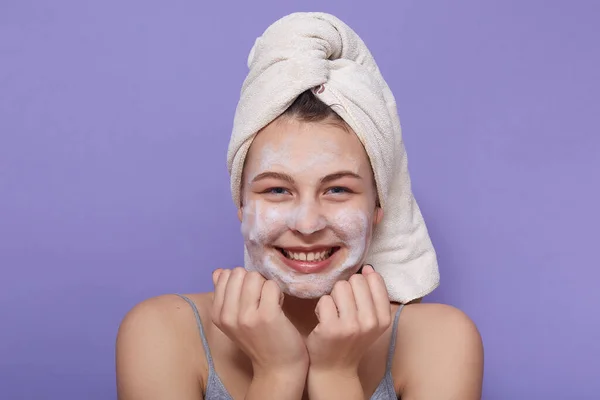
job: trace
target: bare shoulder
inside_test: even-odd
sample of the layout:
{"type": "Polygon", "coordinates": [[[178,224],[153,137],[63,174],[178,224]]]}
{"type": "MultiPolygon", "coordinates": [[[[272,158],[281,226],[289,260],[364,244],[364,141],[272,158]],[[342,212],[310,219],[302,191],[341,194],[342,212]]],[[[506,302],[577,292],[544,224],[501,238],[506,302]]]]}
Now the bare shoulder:
{"type": "Polygon", "coordinates": [[[457,398],[469,400],[481,399],[483,372],[483,346],[481,336],[474,322],[462,311],[454,307],[442,304],[412,304],[405,306],[400,316],[397,338],[397,345],[394,362],[394,375],[400,385],[400,390],[403,399],[435,398],[440,400],[457,398]]]}
{"type": "MultiPolygon", "coordinates": [[[[183,298],[175,295],[162,295],[145,300],[134,306],[124,317],[119,327],[116,343],[116,365],[118,397],[122,400],[177,398],[182,399],[202,399],[202,369],[205,365],[202,347],[192,309],[183,298]]],[[[208,294],[188,295],[196,303],[203,304],[208,294]]]]}

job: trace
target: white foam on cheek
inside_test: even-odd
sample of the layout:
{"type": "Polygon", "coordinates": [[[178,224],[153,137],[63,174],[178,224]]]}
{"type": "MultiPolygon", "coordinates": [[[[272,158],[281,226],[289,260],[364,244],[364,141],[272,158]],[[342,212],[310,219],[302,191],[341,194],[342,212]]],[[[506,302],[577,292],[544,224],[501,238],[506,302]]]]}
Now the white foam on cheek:
{"type": "Polygon", "coordinates": [[[286,228],[285,219],[278,206],[264,206],[259,202],[253,201],[249,201],[243,209],[243,213],[241,230],[246,241],[256,245],[264,245],[278,232],[286,228]]]}
{"type": "Polygon", "coordinates": [[[242,215],[241,232],[243,236],[245,241],[256,241],[256,236],[255,228],[256,224],[254,220],[255,220],[256,216],[255,205],[253,201],[248,201],[242,209],[242,215]]]}
{"type": "Polygon", "coordinates": [[[245,266],[249,270],[256,270],[268,279],[271,279],[277,275],[279,269],[276,265],[271,244],[288,229],[286,224],[287,214],[286,210],[282,210],[279,205],[266,205],[260,202],[250,200],[243,210],[242,227],[242,232],[248,252],[250,260],[250,265],[245,266]]]}
{"type": "Polygon", "coordinates": [[[348,251],[348,255],[341,267],[343,269],[353,268],[364,258],[369,231],[369,220],[362,210],[342,209],[333,217],[334,229],[338,232],[342,232],[344,236],[344,242],[348,251]]]}

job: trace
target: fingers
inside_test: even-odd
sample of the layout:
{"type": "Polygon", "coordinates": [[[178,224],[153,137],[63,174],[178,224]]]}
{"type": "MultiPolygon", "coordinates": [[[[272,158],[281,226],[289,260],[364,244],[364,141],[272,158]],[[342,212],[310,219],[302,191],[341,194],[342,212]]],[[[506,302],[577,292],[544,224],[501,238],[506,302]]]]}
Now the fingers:
{"type": "Polygon", "coordinates": [[[213,281],[215,282],[215,286],[213,303],[212,314],[212,318],[216,325],[219,326],[221,314],[225,297],[226,288],[230,272],[229,270],[222,270],[217,274],[213,272],[213,281]]]}
{"type": "Polygon", "coordinates": [[[283,294],[280,289],[276,282],[270,280],[266,280],[262,286],[261,290],[261,294],[259,306],[259,310],[263,310],[268,313],[277,312],[281,310],[281,306],[283,299],[283,294]]]}
{"type": "MultiPolygon", "coordinates": [[[[360,330],[365,331],[378,330],[387,328],[391,322],[391,306],[388,293],[383,278],[369,265],[365,265],[362,270],[362,273],[353,275],[348,281],[339,281],[335,284],[331,294],[331,298],[339,315],[339,320],[350,326],[360,326],[360,330]]],[[[324,300],[326,305],[329,303],[328,299],[324,300]]]]}
{"type": "Polygon", "coordinates": [[[265,281],[264,277],[255,271],[246,272],[241,289],[241,295],[239,299],[239,309],[241,314],[257,311],[261,298],[261,294],[265,281]]]}
{"type": "Polygon", "coordinates": [[[237,317],[239,313],[239,307],[242,287],[246,271],[240,267],[236,267],[230,274],[225,291],[226,293],[223,303],[223,308],[221,314],[221,323],[225,324],[229,326],[234,326],[237,322],[237,317]]]}
{"type": "Polygon", "coordinates": [[[365,279],[369,286],[376,315],[381,327],[387,327],[391,322],[391,306],[387,289],[385,282],[379,273],[376,273],[370,265],[370,268],[366,270],[366,274],[365,279]]]}
{"type": "Polygon", "coordinates": [[[239,312],[239,306],[242,286],[246,272],[243,268],[239,267],[232,270],[217,270],[213,272],[213,281],[216,281],[214,295],[213,299],[212,316],[213,321],[221,330],[225,331],[234,327],[237,323],[239,312]]]}
{"type": "Polygon", "coordinates": [[[212,274],[213,285],[216,286],[218,279],[220,275],[223,271],[223,269],[219,269],[221,268],[214,270],[212,274]]]}
{"type": "Polygon", "coordinates": [[[352,288],[356,304],[357,312],[357,316],[361,325],[366,330],[372,329],[378,325],[378,319],[376,309],[372,295],[372,290],[365,276],[359,274],[355,274],[350,278],[349,282],[352,288]]]}
{"type": "Polygon", "coordinates": [[[328,295],[323,295],[319,300],[315,309],[315,313],[320,323],[338,320],[338,310],[332,296],[328,295]]]}
{"type": "Polygon", "coordinates": [[[335,303],[340,319],[352,321],[356,320],[357,316],[357,308],[353,290],[350,283],[343,280],[336,282],[332,291],[331,296],[335,303]]]}
{"type": "Polygon", "coordinates": [[[365,275],[367,275],[375,272],[372,266],[367,264],[368,265],[363,266],[362,270],[362,274],[365,275]]]}
{"type": "Polygon", "coordinates": [[[252,317],[252,313],[262,308],[270,312],[280,311],[283,300],[283,294],[275,281],[267,280],[257,272],[253,271],[248,272],[244,268],[238,267],[232,270],[222,269],[215,270],[212,276],[215,287],[213,298],[213,322],[221,328],[231,329],[239,323],[241,316],[245,321],[252,317]]]}

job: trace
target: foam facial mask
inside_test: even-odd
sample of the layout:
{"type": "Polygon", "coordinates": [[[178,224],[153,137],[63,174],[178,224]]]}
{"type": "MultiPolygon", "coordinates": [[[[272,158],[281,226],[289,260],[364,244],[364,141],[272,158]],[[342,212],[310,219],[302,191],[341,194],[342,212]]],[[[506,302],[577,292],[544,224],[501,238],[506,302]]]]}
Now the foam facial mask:
{"type": "MultiPolygon", "coordinates": [[[[341,245],[340,252],[333,255],[335,261],[324,271],[311,274],[301,273],[287,266],[281,260],[283,256],[280,251],[274,248],[274,244],[286,246],[280,239],[285,232],[295,229],[303,217],[303,212],[297,210],[308,205],[299,207],[268,204],[258,201],[252,201],[245,206],[242,224],[242,230],[251,261],[251,265],[247,265],[247,269],[257,271],[266,278],[276,281],[284,292],[296,297],[305,298],[317,298],[329,293],[337,280],[348,279],[362,261],[365,255],[370,235],[370,226],[368,218],[363,211],[342,206],[337,210],[326,215],[313,216],[311,219],[315,221],[313,231],[328,230],[328,237],[341,245]]],[[[313,232],[302,232],[308,234],[313,232]]]]}
{"type": "Polygon", "coordinates": [[[284,292],[300,298],[316,298],[330,292],[336,281],[349,278],[364,260],[371,236],[372,222],[369,213],[371,205],[363,198],[368,194],[354,195],[342,191],[341,198],[320,181],[325,175],[348,171],[362,177],[370,167],[359,141],[350,133],[338,127],[320,124],[306,124],[284,120],[256,140],[253,155],[246,170],[245,187],[251,192],[242,209],[242,230],[248,255],[245,268],[257,271],[267,278],[276,281],[284,292]],[[251,191],[255,177],[265,172],[277,172],[289,175],[295,182],[274,182],[273,186],[282,185],[283,192],[269,193],[271,184],[257,183],[256,192],[251,191]],[[311,253],[300,249],[314,248],[311,253]]]}

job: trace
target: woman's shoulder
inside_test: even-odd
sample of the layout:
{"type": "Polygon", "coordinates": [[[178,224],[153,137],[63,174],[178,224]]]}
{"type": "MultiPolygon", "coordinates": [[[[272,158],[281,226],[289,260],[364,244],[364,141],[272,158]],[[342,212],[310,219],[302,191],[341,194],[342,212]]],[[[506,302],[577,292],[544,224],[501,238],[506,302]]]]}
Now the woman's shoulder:
{"type": "Polygon", "coordinates": [[[404,306],[399,319],[404,330],[427,330],[435,333],[435,328],[449,328],[463,330],[477,330],[476,326],[469,316],[463,311],[453,306],[437,303],[415,303],[404,306]]]}
{"type": "Polygon", "coordinates": [[[394,357],[395,375],[402,384],[402,392],[418,398],[454,398],[449,394],[456,393],[457,398],[480,398],[474,393],[481,390],[481,376],[483,372],[483,346],[480,334],[475,324],[467,314],[455,307],[443,304],[431,303],[407,304],[400,313],[397,335],[397,345],[394,357]]]}
{"type": "MultiPolygon", "coordinates": [[[[121,324],[121,328],[126,327],[134,327],[138,325],[151,325],[155,328],[162,327],[158,331],[169,330],[176,330],[190,325],[190,315],[194,310],[193,305],[200,313],[201,315],[206,313],[212,299],[212,293],[196,293],[183,295],[173,294],[166,294],[160,295],[146,299],[134,305],[126,314],[121,324]],[[194,303],[190,305],[186,299],[194,303]]],[[[191,320],[196,321],[193,317],[191,320]]]]}
{"type": "Polygon", "coordinates": [[[199,331],[195,316],[195,310],[199,313],[201,321],[210,320],[210,307],[212,300],[212,292],[178,295],[180,294],[164,294],[145,299],[136,304],[126,313],[119,327],[119,335],[132,335],[143,332],[145,336],[155,337],[159,339],[166,339],[170,336],[180,337],[184,334],[194,337],[198,336],[199,331]]]}
{"type": "MultiPolygon", "coordinates": [[[[192,307],[188,304],[184,298],[174,294],[165,294],[146,299],[136,304],[126,313],[119,326],[116,343],[116,356],[117,378],[120,393],[139,389],[144,382],[150,381],[154,384],[145,386],[155,392],[164,390],[167,397],[176,397],[181,388],[197,387],[206,366],[202,344],[192,307]],[[190,357],[190,349],[194,349],[197,355],[190,357]],[[168,379],[160,371],[170,371],[168,379]]],[[[210,292],[184,295],[196,305],[201,315],[207,313],[207,306],[212,298],[210,292]]],[[[181,398],[189,398],[182,394],[181,398]]]]}

